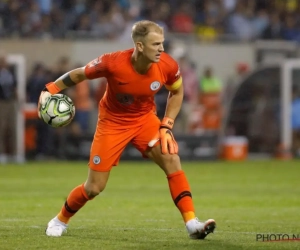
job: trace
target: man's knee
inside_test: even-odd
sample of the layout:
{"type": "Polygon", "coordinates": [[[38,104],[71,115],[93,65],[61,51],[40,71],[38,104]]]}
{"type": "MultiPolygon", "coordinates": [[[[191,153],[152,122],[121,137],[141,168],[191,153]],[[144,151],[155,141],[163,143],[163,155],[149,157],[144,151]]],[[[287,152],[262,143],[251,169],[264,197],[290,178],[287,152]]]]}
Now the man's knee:
{"type": "Polygon", "coordinates": [[[164,171],[167,175],[170,174],[174,173],[180,170],[181,170],[180,158],[179,157],[177,154],[166,154],[168,155],[163,155],[163,160],[161,166],[160,166],[164,171]]]}
{"type": "Polygon", "coordinates": [[[180,158],[179,158],[178,154],[162,154],[161,149],[161,145],[158,145],[158,146],[151,148],[148,152],[147,150],[146,154],[149,158],[154,160],[156,163],[171,164],[177,163],[180,162],[180,158]]]}
{"type": "Polygon", "coordinates": [[[98,195],[105,189],[105,185],[101,184],[93,183],[86,182],[84,186],[85,190],[86,193],[89,198],[91,199],[98,195]]]}
{"type": "Polygon", "coordinates": [[[86,193],[89,198],[92,198],[98,195],[105,189],[107,181],[108,181],[109,175],[110,172],[98,172],[91,169],[89,169],[88,177],[86,182],[85,182],[84,186],[86,193]]]}
{"type": "Polygon", "coordinates": [[[176,154],[158,154],[157,156],[156,154],[153,160],[163,169],[166,174],[170,174],[175,172],[181,170],[181,168],[180,157],[176,154]]]}
{"type": "Polygon", "coordinates": [[[176,164],[180,162],[180,158],[179,158],[178,154],[165,154],[167,155],[162,155],[162,160],[165,164],[172,165],[176,164]]]}

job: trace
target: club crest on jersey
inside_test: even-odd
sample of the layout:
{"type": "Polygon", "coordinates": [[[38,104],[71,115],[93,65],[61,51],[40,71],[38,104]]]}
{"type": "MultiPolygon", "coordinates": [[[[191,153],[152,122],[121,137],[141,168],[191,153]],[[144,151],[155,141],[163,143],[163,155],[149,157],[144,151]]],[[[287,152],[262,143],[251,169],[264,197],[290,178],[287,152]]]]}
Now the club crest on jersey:
{"type": "Polygon", "coordinates": [[[152,91],[156,91],[158,88],[159,90],[160,84],[161,86],[160,82],[156,81],[155,81],[151,83],[150,88],[152,91]]]}
{"type": "Polygon", "coordinates": [[[95,164],[99,164],[101,160],[99,156],[98,157],[97,155],[93,157],[93,163],[95,164]]]}

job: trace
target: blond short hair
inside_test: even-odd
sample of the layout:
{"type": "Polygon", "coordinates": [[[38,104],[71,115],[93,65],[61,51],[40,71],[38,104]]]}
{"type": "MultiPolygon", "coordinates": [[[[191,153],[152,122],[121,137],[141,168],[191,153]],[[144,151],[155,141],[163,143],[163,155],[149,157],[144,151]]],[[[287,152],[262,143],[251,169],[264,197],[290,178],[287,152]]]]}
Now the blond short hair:
{"type": "Polygon", "coordinates": [[[134,42],[138,40],[139,39],[143,39],[151,32],[156,32],[162,34],[163,34],[163,27],[154,22],[146,20],[142,20],[135,23],[132,28],[132,35],[131,35],[134,42]]]}

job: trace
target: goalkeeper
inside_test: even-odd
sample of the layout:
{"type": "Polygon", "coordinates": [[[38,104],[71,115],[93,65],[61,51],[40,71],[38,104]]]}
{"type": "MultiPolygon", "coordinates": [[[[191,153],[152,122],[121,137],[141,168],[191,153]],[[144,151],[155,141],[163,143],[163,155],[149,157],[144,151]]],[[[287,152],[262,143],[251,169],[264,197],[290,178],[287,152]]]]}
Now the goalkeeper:
{"type": "Polygon", "coordinates": [[[74,188],[69,194],[59,213],[47,224],[46,235],[51,236],[60,236],[66,231],[69,220],[90,200],[101,193],[105,188],[112,167],[117,165],[123,151],[127,144],[132,143],[141,153],[144,157],[152,159],[166,174],[172,199],[182,215],[189,237],[195,239],[203,239],[215,229],[215,222],[212,218],[203,222],[199,221],[196,216],[189,184],[184,172],[181,168],[180,159],[178,155],[178,146],[172,133],[174,121],[181,107],[183,96],[182,79],[178,65],[168,54],[164,53],[163,44],[164,40],[163,29],[155,23],[150,21],[139,21],[132,26],[132,37],[135,47],[131,49],[102,55],[81,68],[71,70],[53,82],[47,84],[40,97],[39,105],[43,104],[51,94],[55,94],[66,88],[71,87],[87,79],[106,77],[108,82],[105,94],[99,104],[99,112],[97,125],[90,151],[89,169],[87,180],[82,184],[74,188]],[[156,115],[154,95],[164,86],[170,91],[164,118],[160,121],[156,115]]]}

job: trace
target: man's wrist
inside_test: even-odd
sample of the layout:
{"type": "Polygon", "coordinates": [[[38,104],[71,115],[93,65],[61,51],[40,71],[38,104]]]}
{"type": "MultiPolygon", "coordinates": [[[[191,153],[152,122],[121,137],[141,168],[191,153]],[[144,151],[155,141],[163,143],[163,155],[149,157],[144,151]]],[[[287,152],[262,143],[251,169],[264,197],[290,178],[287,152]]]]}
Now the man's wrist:
{"type": "Polygon", "coordinates": [[[174,123],[174,119],[168,117],[164,117],[162,120],[160,127],[161,128],[166,128],[171,130],[173,127],[174,123]]]}
{"type": "Polygon", "coordinates": [[[44,91],[48,91],[49,93],[53,95],[58,93],[62,90],[53,82],[51,82],[47,84],[46,85],[44,89],[44,91]]]}

